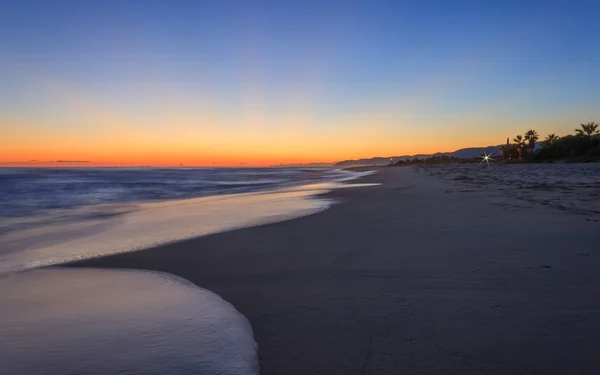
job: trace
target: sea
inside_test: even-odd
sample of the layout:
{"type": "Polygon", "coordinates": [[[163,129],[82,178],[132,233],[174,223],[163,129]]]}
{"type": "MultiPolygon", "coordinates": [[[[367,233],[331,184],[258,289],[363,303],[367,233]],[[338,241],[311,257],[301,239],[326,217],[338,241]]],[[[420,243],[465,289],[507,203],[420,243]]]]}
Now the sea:
{"type": "Polygon", "coordinates": [[[61,268],[60,264],[71,261],[136,250],[208,234],[291,219],[320,212],[335,203],[320,194],[334,189],[363,186],[347,182],[370,173],[327,168],[0,168],[0,322],[0,374],[52,374],[259,374],[257,347],[250,323],[230,304],[214,293],[169,274],[136,270],[83,269],[61,268]]]}
{"type": "Polygon", "coordinates": [[[0,219],[3,223],[0,229],[0,233],[10,231],[14,218],[35,218],[75,213],[73,209],[86,207],[91,218],[109,215],[120,208],[126,210],[132,204],[146,202],[154,202],[230,194],[253,192],[351,179],[361,174],[345,170],[321,168],[0,168],[0,219]]]}

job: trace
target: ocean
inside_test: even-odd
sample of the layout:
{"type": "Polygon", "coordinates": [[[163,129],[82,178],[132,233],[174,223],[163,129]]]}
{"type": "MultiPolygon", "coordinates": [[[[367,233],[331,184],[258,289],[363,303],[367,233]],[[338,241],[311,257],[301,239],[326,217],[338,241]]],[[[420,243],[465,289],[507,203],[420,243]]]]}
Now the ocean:
{"type": "Polygon", "coordinates": [[[262,191],[280,188],[343,180],[355,177],[356,173],[344,170],[323,168],[0,168],[0,233],[15,229],[10,226],[12,218],[29,219],[33,223],[35,219],[48,215],[56,219],[68,214],[82,213],[72,209],[85,207],[90,208],[86,213],[93,218],[111,214],[133,203],[152,202],[228,194],[262,191]]]}
{"type": "Polygon", "coordinates": [[[358,177],[361,173],[329,168],[1,168],[0,173],[0,273],[63,263],[69,261],[119,252],[136,250],[193,237],[241,227],[283,220],[316,212],[329,207],[329,202],[314,195],[333,188],[336,183],[358,177]]]}

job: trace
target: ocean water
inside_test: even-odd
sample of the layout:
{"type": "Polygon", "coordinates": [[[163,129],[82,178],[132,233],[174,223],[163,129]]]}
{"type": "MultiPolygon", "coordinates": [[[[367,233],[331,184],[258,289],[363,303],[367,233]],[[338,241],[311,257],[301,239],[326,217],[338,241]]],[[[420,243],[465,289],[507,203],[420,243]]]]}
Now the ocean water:
{"type": "Polygon", "coordinates": [[[257,347],[250,324],[234,307],[215,294],[168,274],[138,271],[56,268],[29,271],[0,277],[0,374],[12,375],[79,374],[94,375],[122,374],[137,375],[150,374],[183,375],[195,374],[210,375],[258,375],[257,347]]]}
{"type": "Polygon", "coordinates": [[[197,236],[243,227],[279,221],[314,213],[327,208],[332,203],[315,195],[340,186],[338,182],[355,178],[363,174],[348,171],[328,169],[274,168],[212,168],[178,169],[85,168],[35,169],[0,169],[0,273],[15,271],[119,252],[136,250],[197,236]]]}
{"type": "Polygon", "coordinates": [[[89,218],[108,216],[126,211],[130,204],[259,191],[302,185],[343,180],[355,177],[355,172],[336,169],[322,168],[0,168],[0,224],[0,233],[14,229],[9,225],[17,222],[38,224],[33,218],[42,218],[49,214],[51,220],[78,214],[89,218]],[[80,210],[73,209],[90,207],[94,209],[80,210]]]}

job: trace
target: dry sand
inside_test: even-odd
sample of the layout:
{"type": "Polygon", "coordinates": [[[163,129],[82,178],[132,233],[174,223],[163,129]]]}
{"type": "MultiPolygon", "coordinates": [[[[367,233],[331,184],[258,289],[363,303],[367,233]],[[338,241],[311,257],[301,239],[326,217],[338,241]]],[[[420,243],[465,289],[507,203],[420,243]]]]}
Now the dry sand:
{"type": "Polygon", "coordinates": [[[600,227],[598,209],[598,166],[583,193],[576,179],[549,182],[541,171],[555,166],[523,166],[515,167],[470,165],[429,168],[383,168],[375,175],[364,178],[360,182],[382,182],[381,186],[336,190],[329,195],[341,202],[325,212],[285,222],[221,233],[142,251],[89,260],[77,265],[150,269],[174,273],[221,295],[250,320],[259,346],[261,374],[460,374],[600,374],[600,227]],[[533,171],[542,177],[522,182],[533,171]]]}
{"type": "Polygon", "coordinates": [[[462,184],[454,184],[458,187],[464,187],[459,192],[471,192],[463,186],[469,185],[475,191],[483,190],[491,193],[496,192],[496,196],[516,198],[518,201],[497,202],[504,207],[512,207],[516,209],[527,207],[547,206],[561,210],[567,213],[584,215],[591,220],[597,219],[600,215],[600,163],[574,164],[516,164],[481,166],[464,164],[460,165],[449,165],[441,167],[436,166],[421,168],[428,171],[431,175],[445,178],[462,184]]]}

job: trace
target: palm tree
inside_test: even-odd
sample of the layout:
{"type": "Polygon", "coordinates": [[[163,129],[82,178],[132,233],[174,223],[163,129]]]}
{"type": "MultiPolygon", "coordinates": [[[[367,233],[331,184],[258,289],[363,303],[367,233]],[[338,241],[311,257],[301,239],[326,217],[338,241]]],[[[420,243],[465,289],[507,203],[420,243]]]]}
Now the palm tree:
{"type": "Polygon", "coordinates": [[[589,122],[586,124],[580,124],[581,128],[574,129],[577,135],[586,136],[591,136],[599,133],[598,126],[600,125],[593,122],[589,122]]]}
{"type": "Polygon", "coordinates": [[[509,138],[507,136],[506,144],[500,147],[500,151],[504,159],[510,159],[511,157],[511,147],[509,138]]]}
{"type": "Polygon", "coordinates": [[[523,150],[525,146],[525,142],[523,136],[520,134],[513,139],[513,143],[514,141],[519,154],[519,158],[521,159],[523,155],[523,150]]]}
{"type": "Polygon", "coordinates": [[[531,129],[525,133],[524,140],[529,143],[528,144],[531,153],[533,153],[534,149],[535,149],[535,145],[539,137],[538,133],[535,130],[531,129]]]}
{"type": "Polygon", "coordinates": [[[504,159],[509,159],[518,158],[518,153],[517,148],[514,144],[511,144],[507,145],[503,145],[500,147],[500,151],[504,159]]]}
{"type": "Polygon", "coordinates": [[[552,133],[548,135],[544,141],[543,145],[546,147],[553,145],[559,138],[555,133],[552,133]]]}

